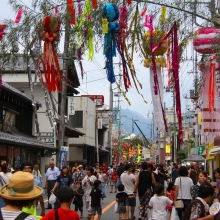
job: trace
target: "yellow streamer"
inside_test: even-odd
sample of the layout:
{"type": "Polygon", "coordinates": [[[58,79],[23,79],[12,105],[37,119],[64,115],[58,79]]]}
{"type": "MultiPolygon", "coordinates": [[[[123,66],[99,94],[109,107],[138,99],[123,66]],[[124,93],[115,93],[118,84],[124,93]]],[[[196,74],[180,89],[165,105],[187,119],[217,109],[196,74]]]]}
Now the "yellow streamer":
{"type": "Polygon", "coordinates": [[[108,34],[108,22],[107,18],[103,18],[102,21],[102,33],[104,34],[108,34]]]}
{"type": "Polygon", "coordinates": [[[166,10],[167,10],[166,6],[163,6],[161,10],[160,22],[163,24],[165,23],[166,19],[166,10]]]}
{"type": "Polygon", "coordinates": [[[121,93],[122,93],[125,99],[128,103],[130,106],[131,104],[129,100],[123,90],[122,90],[117,82],[116,80],[116,82],[117,86],[120,92],[121,93]]]}

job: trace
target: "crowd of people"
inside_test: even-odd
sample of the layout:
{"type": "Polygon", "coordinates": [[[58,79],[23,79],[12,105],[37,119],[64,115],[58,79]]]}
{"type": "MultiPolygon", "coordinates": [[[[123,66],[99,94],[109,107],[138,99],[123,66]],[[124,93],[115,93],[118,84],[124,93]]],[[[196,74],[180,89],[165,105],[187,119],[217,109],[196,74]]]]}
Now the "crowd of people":
{"type": "Polygon", "coordinates": [[[134,164],[130,163],[107,167],[104,162],[101,166],[98,162],[93,166],[84,167],[80,164],[75,163],[74,167],[70,167],[69,162],[60,170],[52,160],[45,174],[46,180],[45,186],[42,185],[42,175],[37,164],[33,165],[30,161],[25,163],[13,170],[7,162],[1,163],[0,182],[0,220],[22,219],[31,220],[41,219],[44,220],[55,220],[71,218],[73,220],[78,220],[83,217],[83,209],[84,201],[88,215],[88,219],[101,219],[102,213],[102,204],[106,196],[106,186],[109,185],[110,193],[115,193],[116,206],[114,211],[119,216],[114,219],[135,220],[136,199],[138,196],[139,202],[138,210],[139,212],[138,220],[146,220],[150,219],[155,220],[170,219],[175,211],[176,219],[183,220],[207,220],[220,219],[220,215],[214,215],[209,213],[209,207],[214,203],[220,201],[220,168],[215,170],[215,174],[216,182],[212,182],[207,172],[193,165],[188,168],[179,164],[165,164],[155,166],[146,162],[139,164],[134,164]],[[44,201],[43,197],[45,190],[47,190],[48,202],[55,194],[55,201],[48,204],[46,209],[53,209],[46,214],[45,213],[44,201]],[[39,202],[41,209],[41,215],[37,217],[37,208],[39,202]],[[76,210],[71,210],[71,204],[74,204],[76,210]]]}

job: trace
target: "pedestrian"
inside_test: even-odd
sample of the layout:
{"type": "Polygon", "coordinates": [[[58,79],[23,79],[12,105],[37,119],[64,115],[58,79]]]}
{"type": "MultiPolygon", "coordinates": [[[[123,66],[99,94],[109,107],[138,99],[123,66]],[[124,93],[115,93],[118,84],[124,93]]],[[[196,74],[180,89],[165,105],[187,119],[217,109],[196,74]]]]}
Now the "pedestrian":
{"type": "Polygon", "coordinates": [[[137,177],[140,171],[139,166],[139,164],[137,163],[135,163],[135,168],[134,166],[135,170],[135,174],[134,172],[135,177],[137,177]]]}
{"type": "Polygon", "coordinates": [[[155,186],[155,191],[156,195],[153,196],[150,200],[149,205],[149,209],[153,209],[152,214],[152,219],[155,220],[162,220],[166,219],[167,214],[166,209],[167,205],[169,205],[173,204],[173,201],[172,201],[164,195],[164,186],[161,184],[159,184],[155,186]]]}
{"type": "Polygon", "coordinates": [[[118,177],[118,181],[117,185],[121,185],[122,184],[121,181],[121,175],[124,171],[124,164],[122,163],[120,163],[120,165],[117,170],[118,177]]]}
{"type": "Polygon", "coordinates": [[[136,194],[138,190],[139,202],[140,200],[139,213],[139,218],[137,219],[141,220],[143,218],[147,218],[147,211],[149,202],[152,196],[152,182],[155,186],[156,185],[156,181],[154,177],[154,175],[151,170],[148,169],[148,163],[146,162],[142,162],[141,165],[142,170],[140,172],[136,179],[136,181],[133,192],[136,194]]]}
{"type": "Polygon", "coordinates": [[[101,218],[102,213],[102,209],[101,206],[100,201],[102,197],[102,191],[99,189],[103,186],[102,185],[100,180],[95,180],[94,183],[94,187],[91,192],[90,194],[91,198],[91,220],[94,220],[94,218],[97,212],[98,216],[98,218],[96,219],[100,220],[101,218]]]}
{"type": "Polygon", "coordinates": [[[102,181],[101,182],[101,186],[102,196],[102,204],[104,200],[105,197],[106,199],[105,189],[106,191],[106,183],[108,178],[106,174],[104,172],[104,168],[102,167],[100,167],[100,173],[98,175],[98,180],[102,181]]]}
{"type": "Polygon", "coordinates": [[[116,171],[116,168],[113,168],[112,177],[111,188],[110,193],[114,192],[113,191],[113,187],[115,187],[115,194],[117,191],[117,185],[118,179],[118,175],[116,171]]]}
{"type": "Polygon", "coordinates": [[[19,171],[9,177],[9,179],[8,184],[7,184],[0,188],[0,195],[3,199],[6,205],[5,207],[1,208],[0,209],[0,219],[5,220],[23,219],[28,220],[37,220],[37,218],[29,214],[22,212],[22,207],[27,207],[36,206],[38,199],[38,197],[42,195],[43,191],[40,187],[34,185],[34,176],[28,172],[23,172],[19,171]]]}
{"type": "Polygon", "coordinates": [[[215,171],[215,176],[217,184],[216,185],[216,190],[215,191],[217,195],[219,202],[220,200],[220,168],[217,168],[215,171]]]}
{"type": "Polygon", "coordinates": [[[76,161],[74,165],[72,168],[72,173],[76,172],[78,169],[78,163],[76,161]]]}
{"type": "MultiPolygon", "coordinates": [[[[60,174],[60,171],[59,170],[55,165],[54,161],[51,161],[49,165],[51,166],[47,169],[46,176],[45,190],[46,189],[47,189],[48,195],[48,200],[49,202],[49,199],[51,194],[51,190],[52,190],[56,182],[57,178],[60,174]]],[[[45,209],[52,209],[52,206],[48,201],[48,207],[45,209]]]]}
{"type": "MultiPolygon", "coordinates": [[[[174,202],[175,194],[175,187],[173,182],[170,182],[167,188],[166,192],[166,196],[173,202],[174,202]]],[[[167,208],[167,210],[171,215],[172,207],[173,209],[173,204],[171,205],[167,205],[166,210],[167,208]]]]}
{"type": "MultiPolygon", "coordinates": [[[[0,180],[0,187],[1,187],[6,184],[8,184],[10,176],[12,175],[11,172],[8,171],[8,165],[6,162],[1,165],[0,180]]],[[[5,205],[6,205],[1,197],[0,198],[0,208],[5,207],[5,205]]]]}
{"type": "Polygon", "coordinates": [[[97,178],[93,175],[93,171],[94,171],[92,167],[88,167],[87,170],[87,174],[84,178],[82,182],[82,186],[84,190],[84,194],[86,203],[86,208],[88,213],[88,217],[90,220],[91,214],[91,199],[90,194],[92,190],[94,182],[96,179],[97,178]]]}
{"type": "Polygon", "coordinates": [[[209,211],[209,207],[208,203],[210,203],[213,195],[214,194],[214,190],[211,184],[207,182],[202,183],[204,184],[200,184],[198,197],[189,204],[186,209],[183,216],[183,220],[199,219],[200,220],[214,220],[215,216],[216,215],[207,215],[206,213],[210,212],[209,211]]]}
{"type": "MultiPolygon", "coordinates": [[[[199,193],[199,189],[200,185],[206,182],[208,182],[208,175],[206,171],[200,170],[201,171],[197,172],[197,182],[198,180],[197,184],[192,186],[190,190],[192,198],[195,199],[198,197],[199,193]]],[[[215,192],[214,192],[211,203],[209,205],[211,206],[213,203],[218,202],[219,202],[218,198],[215,192]]]]}
{"type": "Polygon", "coordinates": [[[164,165],[159,165],[158,167],[158,171],[159,183],[164,186],[164,182],[166,178],[165,177],[165,172],[163,166],[164,165]]]}
{"type": "MultiPolygon", "coordinates": [[[[159,179],[157,170],[156,169],[152,164],[148,164],[149,168],[148,167],[149,171],[151,171],[153,174],[157,185],[159,183],[159,179]]],[[[155,185],[152,181],[152,194],[154,194],[154,191],[155,185]]]]}
{"type": "Polygon", "coordinates": [[[76,171],[74,180],[74,184],[76,184],[78,182],[82,182],[82,181],[85,176],[83,169],[83,167],[84,166],[80,165],[79,164],[78,171],[76,171]]]}
{"type": "Polygon", "coordinates": [[[72,167],[71,169],[70,162],[68,161],[66,161],[66,164],[65,164],[69,170],[72,175],[72,167]]]}
{"type": "Polygon", "coordinates": [[[74,197],[73,204],[75,204],[75,210],[76,212],[80,211],[80,218],[83,218],[83,200],[82,198],[84,194],[84,190],[82,188],[82,182],[78,182],[77,184],[76,182],[77,188],[74,192],[74,197]]]}
{"type": "MultiPolygon", "coordinates": [[[[32,173],[33,173],[33,164],[30,162],[26,162],[21,164],[21,169],[23,172],[27,172],[33,175],[34,176],[32,173]]],[[[37,216],[37,205],[29,207],[23,207],[22,211],[26,213],[30,214],[34,216],[37,216]]],[[[44,203],[43,194],[42,192],[42,196],[41,194],[38,199],[41,207],[41,216],[45,216],[45,208],[44,203]]],[[[43,186],[40,180],[34,177],[34,185],[40,187],[42,190],[43,191],[43,186]]]]}
{"type": "Polygon", "coordinates": [[[41,183],[42,181],[42,177],[41,173],[39,169],[39,165],[37,164],[35,164],[33,168],[32,174],[33,174],[35,178],[39,180],[41,183]]]}
{"type": "Polygon", "coordinates": [[[102,163],[102,167],[103,169],[105,174],[107,174],[108,170],[108,167],[107,167],[105,162],[102,163]]]}
{"type": "Polygon", "coordinates": [[[126,208],[126,201],[127,199],[131,199],[134,198],[134,194],[133,196],[129,196],[129,198],[126,192],[124,192],[124,185],[122,184],[118,186],[118,193],[116,195],[116,201],[118,204],[118,208],[117,212],[118,214],[119,220],[122,220],[124,218],[125,220],[129,220],[128,219],[126,208]]]}
{"type": "Polygon", "coordinates": [[[96,172],[98,174],[100,172],[100,168],[99,163],[96,163],[95,166],[94,172],[96,172]]]}
{"type": "Polygon", "coordinates": [[[113,170],[113,166],[112,165],[109,167],[108,174],[109,179],[108,179],[110,186],[112,183],[112,176],[113,170]]]}
{"type": "MultiPolygon", "coordinates": [[[[134,174],[132,174],[132,165],[130,164],[126,164],[125,166],[125,170],[121,175],[121,181],[125,188],[125,191],[128,195],[128,197],[131,196],[135,195],[136,197],[136,193],[134,193],[134,188],[136,179],[134,174]]],[[[126,203],[126,205],[127,215],[129,219],[129,211],[131,215],[131,220],[134,220],[135,218],[134,214],[136,205],[136,199],[135,197],[133,198],[127,198],[126,203]]]]}
{"type": "Polygon", "coordinates": [[[194,167],[194,165],[191,165],[190,168],[189,172],[189,176],[192,180],[194,185],[198,184],[197,183],[197,172],[194,167]]]}
{"type": "Polygon", "coordinates": [[[182,208],[177,208],[176,206],[176,210],[180,219],[181,220],[185,210],[189,204],[191,202],[192,198],[190,191],[190,189],[193,185],[192,179],[188,177],[188,171],[186,167],[185,166],[181,166],[179,170],[179,176],[175,181],[175,201],[178,200],[182,200],[184,207],[182,208]]]}
{"type": "Polygon", "coordinates": [[[41,219],[42,220],[58,220],[56,219],[64,220],[68,219],[75,220],[79,220],[79,216],[78,213],[70,209],[70,207],[73,201],[74,196],[74,192],[73,191],[70,187],[66,186],[67,187],[60,188],[57,193],[57,197],[58,201],[60,204],[60,208],[52,210],[49,212],[48,212],[46,216],[41,219]]]}
{"type": "Polygon", "coordinates": [[[175,164],[171,174],[172,178],[172,182],[176,183],[175,182],[175,181],[178,176],[178,166],[179,165],[175,164]]]}
{"type": "MultiPolygon", "coordinates": [[[[56,196],[56,189],[60,189],[67,186],[70,187],[73,182],[73,180],[69,170],[67,166],[63,166],[61,170],[61,172],[59,176],[58,176],[55,184],[52,190],[51,189],[51,193],[54,193],[56,196]]],[[[57,209],[58,208],[60,204],[59,205],[58,201],[53,205],[55,205],[57,209]]]]}

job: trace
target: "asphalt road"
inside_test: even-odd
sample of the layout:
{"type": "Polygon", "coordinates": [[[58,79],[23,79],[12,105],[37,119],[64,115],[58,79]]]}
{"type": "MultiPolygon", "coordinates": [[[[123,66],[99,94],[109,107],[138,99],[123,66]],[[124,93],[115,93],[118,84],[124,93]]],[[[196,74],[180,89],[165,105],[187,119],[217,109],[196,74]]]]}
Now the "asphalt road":
{"type": "MultiPolygon", "coordinates": [[[[106,187],[106,193],[107,199],[106,197],[102,205],[102,210],[103,214],[101,218],[103,220],[116,220],[118,219],[118,215],[114,213],[114,206],[116,195],[116,193],[110,193],[110,187],[108,184],[106,187]]],[[[84,211],[82,220],[88,219],[87,218],[87,211],[85,206],[85,202],[84,201],[84,206],[83,211],[84,211]]],[[[138,217],[138,209],[139,201],[138,196],[136,199],[137,203],[136,210],[135,208],[135,212],[136,220],[138,217]]],[[[40,216],[41,209],[39,204],[38,207],[37,214],[39,214],[40,216]]],[[[48,201],[47,203],[47,199],[45,196],[45,207],[47,207],[48,201]]],[[[71,207],[73,211],[74,209],[74,207],[73,203],[71,207]]],[[[50,211],[46,209],[46,213],[50,211]]]]}

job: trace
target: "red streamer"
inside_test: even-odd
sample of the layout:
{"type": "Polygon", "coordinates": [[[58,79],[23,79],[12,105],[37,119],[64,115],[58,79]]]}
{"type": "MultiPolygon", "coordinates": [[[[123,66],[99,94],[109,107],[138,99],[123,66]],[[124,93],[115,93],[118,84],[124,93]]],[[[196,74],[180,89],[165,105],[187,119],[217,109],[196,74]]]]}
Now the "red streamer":
{"type": "Polygon", "coordinates": [[[145,7],[142,12],[141,15],[142,17],[146,14],[147,8],[145,7]]]}
{"type": "Polygon", "coordinates": [[[72,14],[73,12],[73,0],[68,0],[68,5],[67,10],[69,14],[72,14]]]}
{"type": "Polygon", "coordinates": [[[171,84],[171,76],[170,72],[171,74],[170,61],[170,43],[168,46],[167,59],[167,63],[168,77],[168,88],[170,88],[171,84]]]}
{"type": "Polygon", "coordinates": [[[74,7],[73,9],[73,13],[72,11],[71,17],[70,24],[75,25],[76,23],[76,12],[74,7]]]}
{"type": "Polygon", "coordinates": [[[98,0],[92,0],[92,9],[97,9],[98,7],[98,0]]]}
{"type": "Polygon", "coordinates": [[[128,0],[127,2],[129,6],[130,5],[132,4],[132,0],[128,0]]]}
{"type": "Polygon", "coordinates": [[[58,11],[59,6],[56,6],[55,9],[55,16],[57,16],[59,11],[59,9],[58,11]]]}

